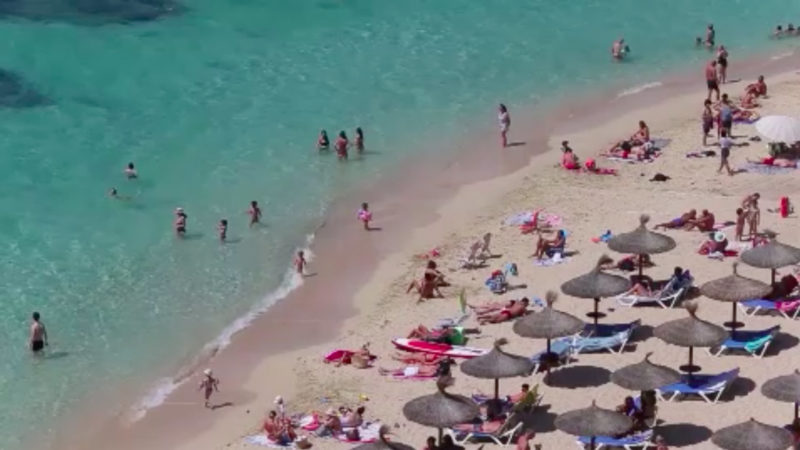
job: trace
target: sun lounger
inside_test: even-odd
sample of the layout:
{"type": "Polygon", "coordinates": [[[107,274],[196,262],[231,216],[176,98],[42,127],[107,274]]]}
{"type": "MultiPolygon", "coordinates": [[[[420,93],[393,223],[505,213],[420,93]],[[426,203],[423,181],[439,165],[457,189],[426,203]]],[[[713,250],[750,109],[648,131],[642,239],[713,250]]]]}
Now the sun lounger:
{"type": "Polygon", "coordinates": [[[514,427],[508,427],[515,415],[511,414],[497,431],[493,433],[489,433],[480,431],[458,431],[450,429],[448,431],[454,442],[459,445],[464,444],[472,440],[488,440],[498,445],[507,446],[515,445],[514,437],[518,431],[522,428],[523,421],[518,421],[514,427]]]}
{"type": "Polygon", "coordinates": [[[744,351],[757,358],[761,358],[767,350],[771,342],[780,330],[780,325],[765,330],[751,331],[744,330],[735,332],[720,346],[716,349],[707,349],[708,353],[714,356],[719,356],[728,350],[737,350],[744,351]]]}
{"type": "MultiPolygon", "coordinates": [[[[631,450],[635,448],[645,448],[656,447],[651,442],[653,435],[653,430],[645,430],[645,431],[621,438],[607,437],[605,436],[595,437],[595,448],[599,450],[605,447],[621,447],[627,450],[631,450]]],[[[582,436],[577,439],[578,446],[582,448],[591,443],[591,437],[582,436]]]]}
{"type": "Polygon", "coordinates": [[[574,354],[593,352],[607,351],[613,354],[621,353],[625,348],[633,332],[633,328],[627,329],[608,336],[602,336],[578,337],[574,339],[572,344],[574,354]]]}
{"type": "Polygon", "coordinates": [[[738,376],[739,372],[739,367],[732,370],[715,375],[699,374],[695,374],[690,379],[688,375],[683,375],[681,381],[661,388],[657,389],[657,393],[660,398],[665,401],[671,401],[679,397],[691,395],[695,395],[699,396],[708,403],[716,403],[719,399],[724,391],[738,376]]]}
{"type": "Polygon", "coordinates": [[[620,306],[631,307],[641,305],[656,304],[665,309],[668,309],[674,307],[675,303],[682,298],[684,294],[688,289],[686,286],[675,291],[667,290],[662,290],[658,295],[652,296],[641,296],[634,294],[630,291],[619,295],[616,299],[620,306]]]}
{"type": "MultiPolygon", "coordinates": [[[[551,353],[557,354],[559,363],[568,363],[572,350],[572,342],[573,338],[569,337],[565,337],[551,341],[551,353]]],[[[541,367],[543,363],[541,359],[545,354],[547,350],[544,350],[531,357],[531,360],[534,364],[533,374],[537,373],[541,367]]]]}
{"type": "Polygon", "coordinates": [[[800,312],[800,299],[796,298],[774,301],[763,299],[746,300],[738,304],[741,310],[748,316],[753,316],[760,312],[769,312],[776,311],[786,318],[795,320],[800,312]]]}
{"type": "Polygon", "coordinates": [[[633,331],[641,324],[641,320],[638,319],[634,321],[625,323],[617,323],[609,324],[601,323],[595,326],[593,323],[587,323],[584,328],[583,332],[580,334],[584,337],[608,337],[624,331],[633,331]]]}

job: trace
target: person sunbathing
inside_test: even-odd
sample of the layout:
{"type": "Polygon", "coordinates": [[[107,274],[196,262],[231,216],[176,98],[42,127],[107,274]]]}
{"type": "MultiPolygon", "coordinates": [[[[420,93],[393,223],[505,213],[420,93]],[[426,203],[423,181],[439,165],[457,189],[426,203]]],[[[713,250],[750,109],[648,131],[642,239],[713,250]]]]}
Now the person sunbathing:
{"type": "Polygon", "coordinates": [[[371,354],[369,350],[369,343],[365,343],[361,348],[352,352],[347,352],[349,351],[342,352],[342,356],[338,359],[325,362],[334,362],[335,366],[338,367],[342,365],[347,365],[351,364],[359,368],[365,368],[369,366],[369,362],[375,359],[375,355],[371,354]]]}
{"type": "Polygon", "coordinates": [[[785,275],[772,286],[772,291],[764,298],[771,300],[778,300],[785,299],[791,295],[794,290],[798,287],[798,281],[796,277],[792,275],[785,275]]]}
{"type": "Polygon", "coordinates": [[[612,168],[599,168],[596,164],[595,160],[592,158],[590,158],[585,161],[585,168],[587,172],[596,174],[605,175],[616,175],[617,171],[612,168]]]}
{"type": "Polygon", "coordinates": [[[435,271],[429,271],[427,268],[421,280],[413,280],[409,285],[407,289],[407,293],[414,289],[416,290],[419,295],[417,302],[421,302],[425,299],[440,298],[444,297],[439,288],[440,284],[442,281],[435,271]]]}
{"type": "Polygon", "coordinates": [[[578,170],[580,167],[578,158],[571,149],[567,147],[563,152],[561,161],[561,165],[564,169],[571,170],[578,170]]]}
{"type": "Polygon", "coordinates": [[[551,240],[544,239],[540,233],[536,251],[532,256],[538,259],[543,259],[544,256],[552,257],[555,253],[564,249],[566,241],[566,234],[563,230],[559,230],[557,233],[555,238],[551,240]]]}
{"type": "Polygon", "coordinates": [[[794,160],[788,159],[784,157],[774,156],[776,157],[770,156],[756,160],[752,160],[748,158],[746,160],[748,163],[762,165],[778,167],[793,168],[797,168],[797,162],[794,160]]]}
{"type": "Polygon", "coordinates": [[[269,412],[268,417],[262,426],[268,440],[279,445],[288,445],[295,441],[297,436],[290,421],[277,418],[277,412],[273,410],[269,412]]]}
{"type": "Polygon", "coordinates": [[[745,94],[754,96],[754,98],[767,96],[767,86],[764,80],[764,75],[759,75],[757,82],[748,85],[745,89],[745,94]]]}
{"type": "Polygon", "coordinates": [[[407,339],[417,339],[429,342],[447,343],[455,334],[455,330],[446,324],[440,329],[429,329],[423,325],[419,325],[408,334],[407,339]]]}
{"type": "Polygon", "coordinates": [[[715,219],[714,215],[707,210],[703,209],[700,216],[695,219],[689,219],[683,229],[689,231],[696,229],[702,232],[709,232],[713,230],[715,219]]]}
{"type": "Polygon", "coordinates": [[[728,241],[724,233],[718,231],[718,232],[711,234],[708,240],[703,243],[698,251],[699,254],[712,256],[724,256],[724,254],[727,249],[728,241]]]}
{"type": "Polygon", "coordinates": [[[643,254],[645,255],[627,255],[617,261],[611,261],[603,263],[600,267],[605,270],[610,270],[615,269],[628,272],[634,271],[640,264],[644,267],[653,267],[654,265],[649,255],[643,254]]]}
{"type": "Polygon", "coordinates": [[[435,377],[438,371],[438,365],[409,365],[404,367],[396,369],[391,369],[379,368],[379,374],[386,376],[411,377],[426,378],[431,377],[429,378],[435,377]]]}
{"type": "Polygon", "coordinates": [[[691,221],[696,219],[696,210],[693,209],[685,213],[684,213],[679,217],[667,222],[655,225],[654,229],[660,229],[658,228],[669,229],[675,229],[682,228],[688,224],[691,221]]]}
{"type": "Polygon", "coordinates": [[[650,142],[650,131],[648,126],[644,121],[640,120],[639,123],[639,129],[631,136],[630,140],[633,145],[643,145],[646,143],[650,142]]]}
{"type": "Polygon", "coordinates": [[[528,298],[523,298],[518,302],[517,302],[512,306],[508,308],[502,309],[498,312],[478,319],[480,324],[495,323],[499,323],[520,317],[526,313],[529,302],[528,298]]]}
{"type": "Polygon", "coordinates": [[[633,286],[629,292],[634,295],[651,297],[655,297],[667,293],[672,293],[691,284],[693,280],[688,270],[684,271],[681,267],[677,266],[673,269],[673,274],[667,282],[656,283],[652,283],[645,280],[641,280],[633,286]]]}
{"type": "Polygon", "coordinates": [[[652,157],[657,155],[658,151],[653,148],[651,143],[632,142],[625,140],[615,144],[605,153],[608,156],[624,159],[635,159],[630,157],[633,155],[637,161],[643,161],[652,159],[652,157]]]}
{"type": "Polygon", "coordinates": [[[486,315],[500,310],[504,308],[509,308],[517,301],[512,299],[508,301],[499,301],[491,302],[481,305],[467,305],[476,312],[477,315],[486,315]]]}
{"type": "Polygon", "coordinates": [[[354,411],[349,408],[345,408],[340,421],[342,428],[352,428],[361,426],[364,422],[363,415],[365,411],[365,406],[360,406],[354,411]]]}
{"type": "Polygon", "coordinates": [[[392,357],[392,359],[411,365],[434,365],[438,364],[440,360],[444,358],[444,357],[440,355],[421,353],[395,353],[392,357]]]}

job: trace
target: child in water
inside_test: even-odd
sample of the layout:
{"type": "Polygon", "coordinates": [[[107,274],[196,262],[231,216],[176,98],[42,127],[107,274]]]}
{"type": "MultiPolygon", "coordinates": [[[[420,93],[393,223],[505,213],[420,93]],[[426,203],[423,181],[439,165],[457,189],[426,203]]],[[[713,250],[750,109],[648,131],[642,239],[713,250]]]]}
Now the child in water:
{"type": "Polygon", "coordinates": [[[305,274],[305,268],[307,263],[304,257],[304,251],[299,250],[295,259],[294,264],[297,273],[302,276],[305,274]]]}
{"type": "Polygon", "coordinates": [[[218,387],[219,379],[215,378],[210,368],[204,371],[204,377],[199,386],[198,390],[204,390],[204,395],[205,401],[204,406],[208,409],[210,405],[209,403],[211,395],[215,391],[219,391],[218,387]]]}
{"type": "Polygon", "coordinates": [[[372,219],[372,215],[369,209],[368,203],[364,202],[366,203],[362,203],[362,206],[358,213],[358,218],[363,224],[365,230],[369,231],[370,229],[369,223],[372,219]]]}
{"type": "Polygon", "coordinates": [[[223,242],[226,240],[228,221],[225,219],[221,219],[218,224],[218,228],[217,228],[220,241],[223,242]]]}

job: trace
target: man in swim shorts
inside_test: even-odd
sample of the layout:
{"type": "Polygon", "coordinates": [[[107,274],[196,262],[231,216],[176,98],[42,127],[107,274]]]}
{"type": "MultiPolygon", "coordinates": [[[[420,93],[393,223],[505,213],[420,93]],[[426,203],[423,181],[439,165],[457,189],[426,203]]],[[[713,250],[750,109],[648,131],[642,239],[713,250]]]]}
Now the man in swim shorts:
{"type": "Polygon", "coordinates": [[[707,99],[711,99],[712,92],[716,92],[716,100],[719,101],[720,99],[720,94],[718,82],[717,67],[716,69],[717,62],[714,58],[705,66],[705,76],[707,84],[708,92],[707,99]]]}
{"type": "Polygon", "coordinates": [[[501,323],[515,318],[520,317],[526,313],[529,302],[529,298],[522,298],[519,302],[515,302],[511,307],[501,309],[498,313],[479,320],[479,324],[494,323],[501,323]]]}
{"type": "Polygon", "coordinates": [[[31,351],[35,354],[41,351],[48,345],[47,340],[47,334],[45,326],[40,320],[40,314],[37,312],[33,312],[32,317],[32,322],[30,328],[30,334],[29,343],[31,351]]]}
{"type": "Polygon", "coordinates": [[[681,216],[670,221],[664,223],[658,224],[653,228],[656,229],[660,228],[667,229],[674,229],[681,228],[691,221],[696,219],[696,210],[693,209],[681,215],[681,216]]]}

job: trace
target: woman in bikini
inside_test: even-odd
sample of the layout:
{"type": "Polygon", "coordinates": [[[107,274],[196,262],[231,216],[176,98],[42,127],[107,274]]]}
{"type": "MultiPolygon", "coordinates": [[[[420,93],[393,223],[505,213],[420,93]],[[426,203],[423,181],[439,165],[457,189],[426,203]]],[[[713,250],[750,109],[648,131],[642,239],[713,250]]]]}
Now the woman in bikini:
{"type": "Polygon", "coordinates": [[[174,228],[176,233],[179,237],[183,237],[185,235],[186,231],[187,216],[182,208],[178,207],[175,211],[175,215],[174,228]]]}
{"type": "Polygon", "coordinates": [[[498,119],[500,127],[501,141],[501,147],[506,148],[508,145],[507,138],[507,134],[510,127],[510,116],[508,110],[504,104],[500,104],[498,108],[498,119]]]}
{"type": "Polygon", "coordinates": [[[348,160],[348,152],[349,142],[345,132],[341,130],[335,143],[335,149],[339,160],[348,160]]]}
{"type": "Polygon", "coordinates": [[[358,126],[355,131],[355,135],[354,144],[358,153],[362,153],[364,150],[364,137],[362,129],[358,126]]]}
{"type": "Polygon", "coordinates": [[[729,54],[723,45],[720,45],[718,49],[716,54],[717,60],[718,78],[720,83],[723,84],[726,82],[728,62],[728,58],[729,54]]]}
{"type": "Polygon", "coordinates": [[[760,193],[754,193],[744,198],[741,205],[745,216],[745,221],[748,225],[748,234],[752,240],[757,236],[758,228],[760,221],[760,210],[758,204],[760,197],[760,193]]]}
{"type": "Polygon", "coordinates": [[[328,150],[330,145],[326,130],[322,129],[324,130],[321,130],[318,137],[317,146],[318,150],[322,151],[323,150],[328,150]]]}
{"type": "Polygon", "coordinates": [[[634,145],[643,145],[648,142],[650,142],[650,133],[649,128],[643,120],[639,120],[639,127],[638,131],[631,136],[631,140],[634,145]]]}

